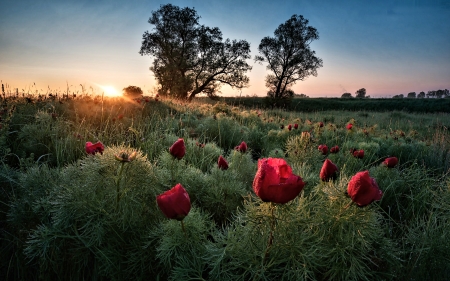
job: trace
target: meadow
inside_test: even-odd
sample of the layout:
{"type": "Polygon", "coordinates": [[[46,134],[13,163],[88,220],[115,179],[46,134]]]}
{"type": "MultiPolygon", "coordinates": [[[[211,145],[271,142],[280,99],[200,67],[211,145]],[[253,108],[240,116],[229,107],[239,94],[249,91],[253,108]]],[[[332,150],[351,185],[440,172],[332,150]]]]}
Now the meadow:
{"type": "Polygon", "coordinates": [[[217,101],[195,100],[189,103],[152,97],[143,97],[135,100],[94,96],[61,99],[55,98],[5,97],[1,98],[0,141],[0,279],[5,280],[450,280],[450,113],[440,106],[449,100],[421,101],[423,106],[399,106],[394,99],[390,105],[373,106],[372,101],[353,100],[335,107],[333,100],[297,99],[283,109],[264,106],[261,99],[222,99],[217,101]],[[265,202],[254,192],[253,184],[260,160],[267,158],[284,159],[305,184],[299,195],[286,203],[265,202]],[[157,197],[180,183],[188,191],[191,207],[183,220],[169,219],[157,204],[157,197]],[[367,171],[382,191],[382,198],[361,207],[347,194],[350,180],[361,171],[367,171]],[[335,178],[324,181],[319,176],[326,158],[339,168],[335,178]],[[177,158],[170,149],[179,138],[184,140],[185,154],[177,158]],[[86,142],[101,143],[104,148],[94,151],[86,150],[86,142]],[[392,168],[382,163],[389,157],[396,157],[399,161],[392,168]],[[220,156],[227,162],[227,169],[217,164],[220,156]],[[362,151],[364,157],[355,157],[354,151],[362,151]],[[327,145],[328,151],[318,149],[319,145],[327,145]],[[338,152],[330,150],[336,146],[340,147],[338,152]],[[239,148],[244,141],[247,149],[239,148]]]}

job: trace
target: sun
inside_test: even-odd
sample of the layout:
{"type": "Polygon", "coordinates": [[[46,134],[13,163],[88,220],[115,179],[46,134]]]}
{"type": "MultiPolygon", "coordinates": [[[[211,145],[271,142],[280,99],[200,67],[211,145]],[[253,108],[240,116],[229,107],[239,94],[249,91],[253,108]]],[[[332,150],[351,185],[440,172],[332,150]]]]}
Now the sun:
{"type": "Polygon", "coordinates": [[[105,96],[111,97],[115,97],[122,96],[122,93],[118,92],[113,86],[100,86],[104,92],[105,96]]]}

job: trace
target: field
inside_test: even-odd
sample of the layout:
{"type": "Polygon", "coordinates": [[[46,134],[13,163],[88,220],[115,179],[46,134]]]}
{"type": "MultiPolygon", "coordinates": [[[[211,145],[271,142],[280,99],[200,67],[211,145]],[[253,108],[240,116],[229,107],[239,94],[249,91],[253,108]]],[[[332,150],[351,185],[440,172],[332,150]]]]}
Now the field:
{"type": "Polygon", "coordinates": [[[249,98],[213,101],[200,99],[189,104],[150,97],[133,100],[85,96],[73,99],[5,97],[1,99],[0,140],[0,280],[450,280],[450,117],[448,99],[386,100],[297,99],[282,109],[264,106],[263,99],[249,98]],[[268,157],[284,159],[305,184],[299,195],[285,203],[263,202],[252,187],[260,160],[268,157]],[[191,207],[183,220],[167,218],[157,203],[156,197],[178,184],[182,185],[189,195],[191,207]],[[350,180],[361,171],[367,171],[376,181],[383,196],[362,207],[347,193],[350,180]],[[319,176],[326,158],[338,167],[337,177],[323,182],[319,176]],[[177,158],[169,148],[180,138],[185,142],[185,154],[177,158]],[[87,142],[104,144],[97,152],[86,150],[87,142]],[[382,164],[387,157],[396,157],[398,162],[393,168],[382,164]],[[229,169],[217,166],[220,155],[225,159],[229,169]],[[355,157],[354,150],[364,152],[362,157],[355,157]],[[318,150],[319,145],[327,145],[328,151],[318,150]],[[340,147],[337,153],[329,152],[335,146],[340,147]],[[244,141],[248,149],[238,149],[244,141]]]}

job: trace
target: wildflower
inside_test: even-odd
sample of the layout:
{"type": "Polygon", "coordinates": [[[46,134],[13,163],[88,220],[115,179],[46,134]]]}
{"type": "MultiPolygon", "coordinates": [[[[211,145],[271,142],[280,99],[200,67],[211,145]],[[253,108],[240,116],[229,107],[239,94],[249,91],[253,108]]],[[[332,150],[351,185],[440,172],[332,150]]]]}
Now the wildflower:
{"type": "Polygon", "coordinates": [[[346,130],[352,130],[353,125],[354,124],[351,123],[347,124],[346,128],[348,129],[346,130]]]}
{"type": "Polygon", "coordinates": [[[323,122],[319,122],[319,125],[317,125],[321,128],[324,127],[324,123],[323,122]]]}
{"type": "Polygon", "coordinates": [[[284,129],[284,125],[282,123],[280,126],[280,129],[284,129]]]}
{"type": "Polygon", "coordinates": [[[236,150],[240,152],[245,153],[247,150],[247,145],[243,140],[240,145],[236,146],[235,149],[236,150]]]}
{"type": "Polygon", "coordinates": [[[362,159],[364,156],[364,150],[360,149],[362,150],[354,150],[352,153],[355,158],[357,158],[362,159]]]}
{"type": "Polygon", "coordinates": [[[295,123],[294,125],[294,129],[298,129],[298,125],[299,127],[298,123],[295,123]]]}
{"type": "Polygon", "coordinates": [[[376,200],[380,200],[382,196],[382,192],[379,188],[377,183],[375,179],[369,176],[369,171],[363,171],[359,172],[350,179],[347,190],[348,195],[350,196],[353,202],[357,203],[358,206],[362,207],[367,205],[371,203],[376,200]]]}
{"type": "Polygon", "coordinates": [[[258,168],[253,183],[253,189],[256,195],[260,197],[262,201],[284,204],[292,200],[298,196],[305,184],[300,176],[293,174],[291,168],[283,158],[264,158],[258,160],[258,168]]]}
{"type": "Polygon", "coordinates": [[[124,115],[125,114],[119,114],[117,117],[118,121],[119,120],[123,119],[124,115]]]}
{"type": "Polygon", "coordinates": [[[171,189],[157,196],[156,201],[157,199],[157,205],[167,218],[171,219],[182,220],[187,216],[191,208],[190,198],[187,192],[182,185],[179,183],[171,189]]]}
{"type": "Polygon", "coordinates": [[[223,170],[227,170],[228,168],[228,162],[224,159],[222,155],[220,155],[218,159],[218,167],[223,170]]]}
{"type": "Polygon", "coordinates": [[[292,129],[292,125],[290,123],[287,128],[288,128],[289,131],[293,130],[292,129]]]}
{"type": "Polygon", "coordinates": [[[95,155],[95,153],[100,152],[98,153],[102,154],[104,150],[104,146],[100,141],[94,144],[91,142],[86,142],[85,149],[86,153],[89,154],[95,155]]]}
{"type": "Polygon", "coordinates": [[[169,151],[171,155],[179,160],[183,158],[185,154],[186,150],[184,140],[181,138],[179,138],[169,149],[169,151]]]}
{"type": "Polygon", "coordinates": [[[398,163],[398,158],[396,157],[390,157],[386,158],[383,162],[382,165],[389,167],[387,168],[392,168],[396,166],[398,163]]]}
{"type": "Polygon", "coordinates": [[[331,160],[327,159],[325,160],[320,172],[320,179],[323,181],[328,181],[331,179],[336,179],[338,171],[338,168],[331,160]]]}
{"type": "Polygon", "coordinates": [[[121,162],[129,162],[133,161],[136,157],[138,152],[134,151],[130,154],[124,151],[122,151],[115,155],[115,159],[121,162]]]}
{"type": "Polygon", "coordinates": [[[335,146],[330,149],[330,153],[338,153],[339,151],[339,146],[335,145],[337,146],[335,146]]]}
{"type": "Polygon", "coordinates": [[[321,151],[322,154],[325,155],[328,153],[328,148],[326,144],[322,144],[318,146],[318,150],[321,151]]]}

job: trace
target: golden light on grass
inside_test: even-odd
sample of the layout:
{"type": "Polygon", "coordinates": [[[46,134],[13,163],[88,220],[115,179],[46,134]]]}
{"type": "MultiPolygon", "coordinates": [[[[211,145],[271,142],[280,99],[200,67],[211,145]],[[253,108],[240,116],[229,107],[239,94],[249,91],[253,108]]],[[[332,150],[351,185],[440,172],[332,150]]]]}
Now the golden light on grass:
{"type": "Polygon", "coordinates": [[[104,95],[110,97],[115,97],[122,96],[122,93],[117,91],[113,86],[100,86],[103,91],[104,91],[104,95]]]}

